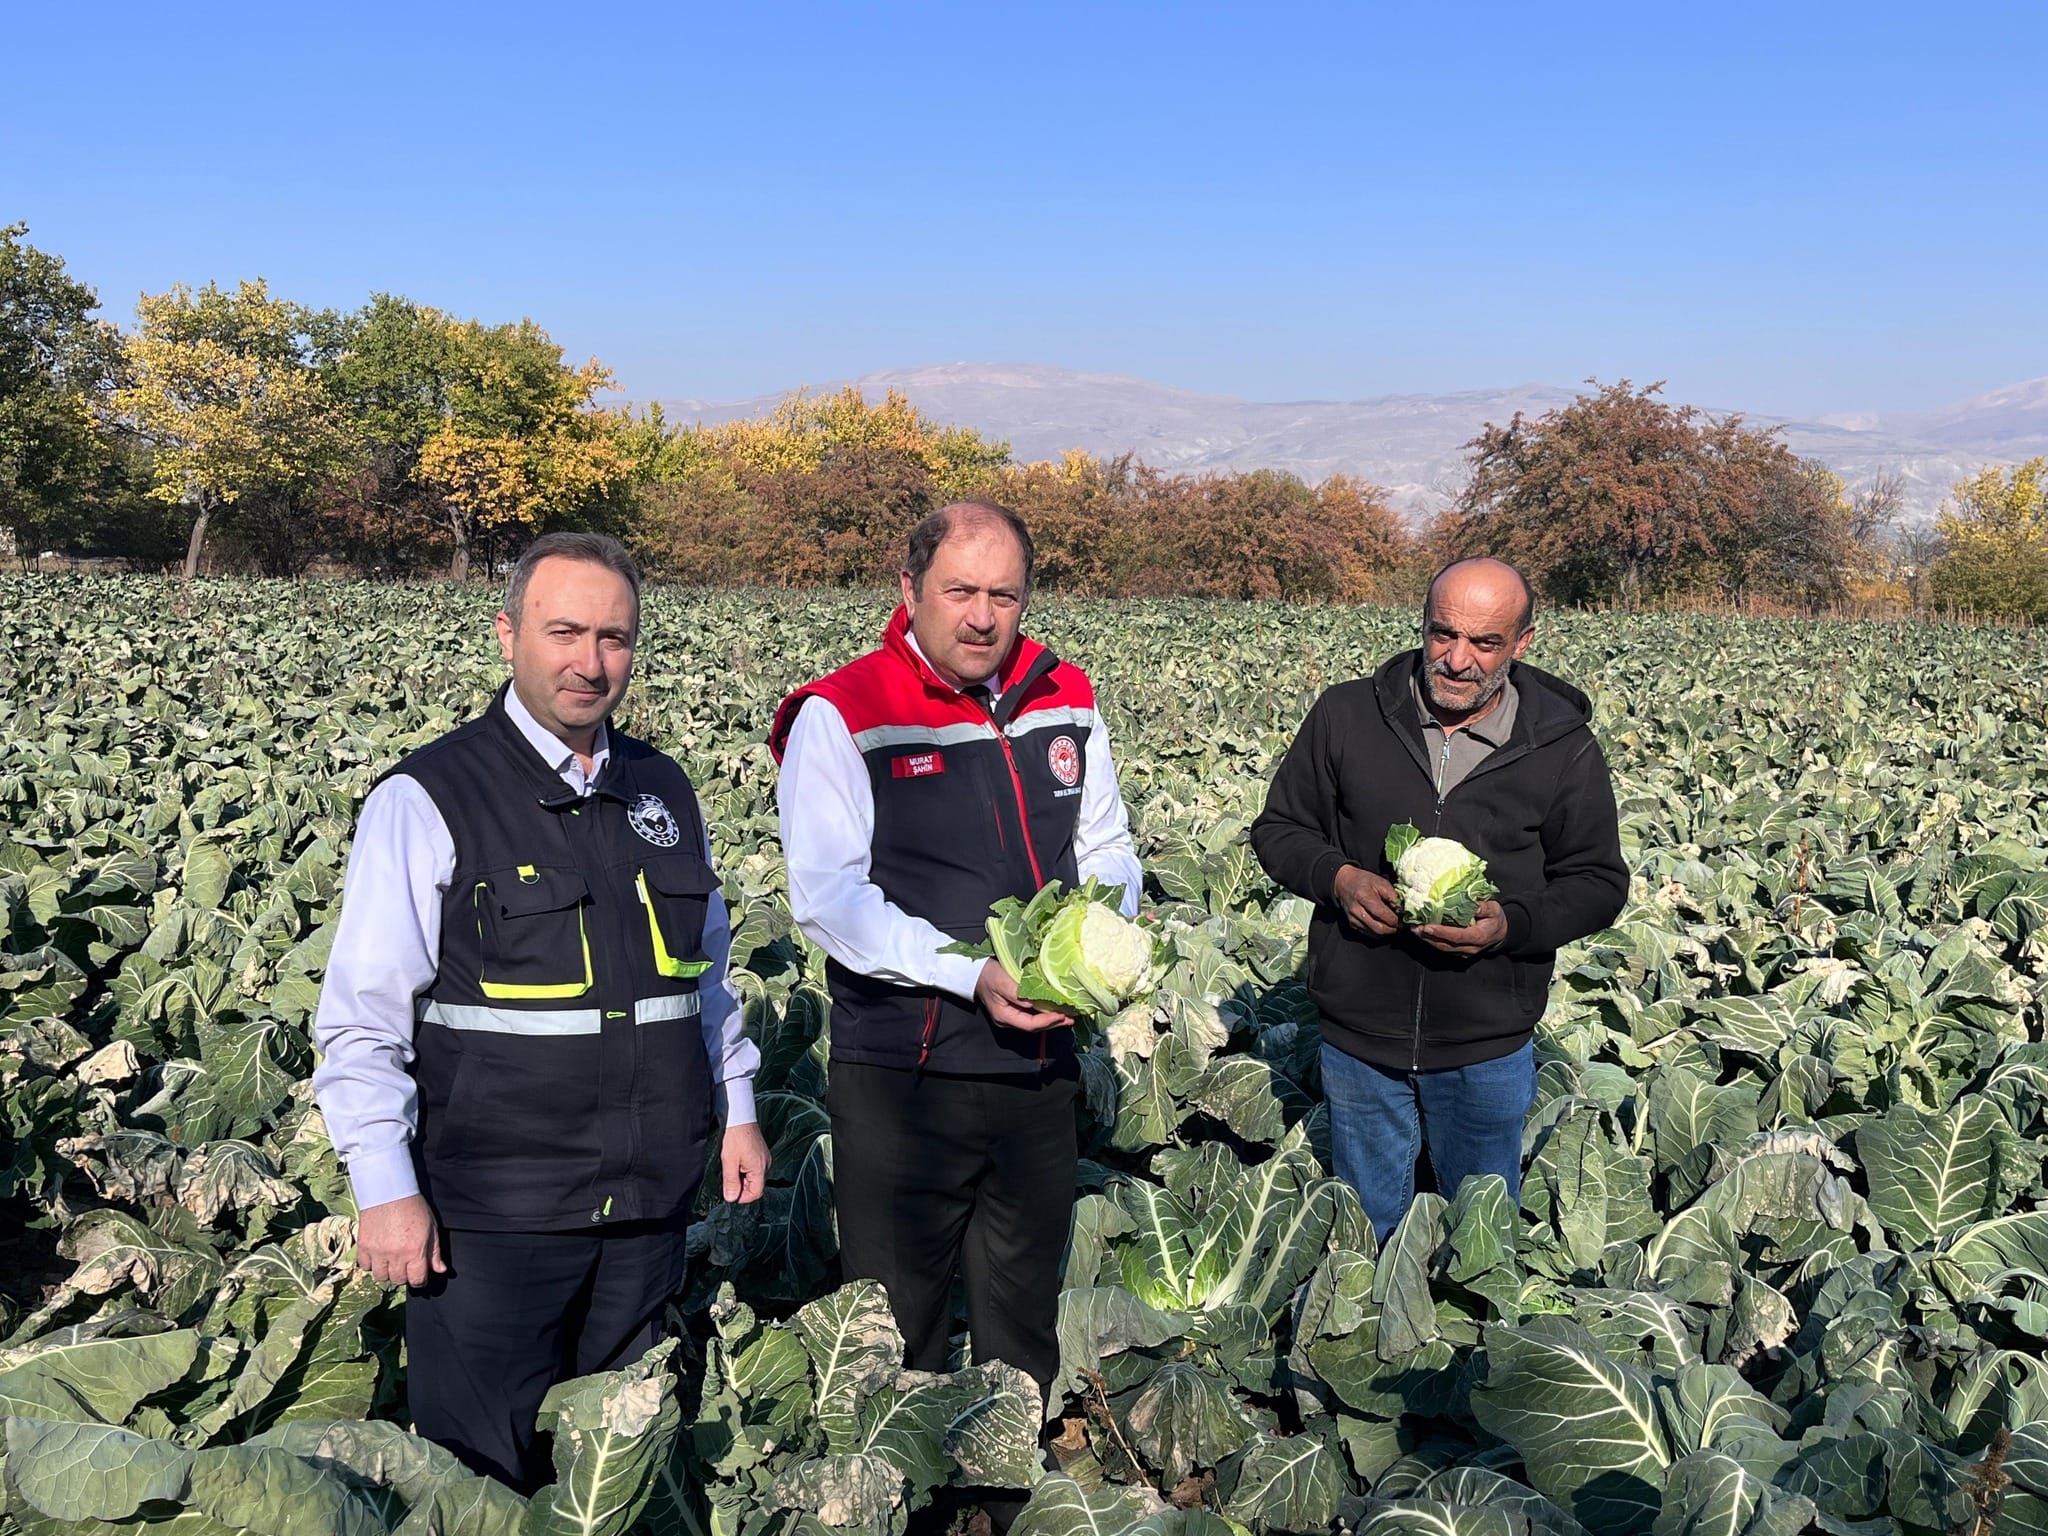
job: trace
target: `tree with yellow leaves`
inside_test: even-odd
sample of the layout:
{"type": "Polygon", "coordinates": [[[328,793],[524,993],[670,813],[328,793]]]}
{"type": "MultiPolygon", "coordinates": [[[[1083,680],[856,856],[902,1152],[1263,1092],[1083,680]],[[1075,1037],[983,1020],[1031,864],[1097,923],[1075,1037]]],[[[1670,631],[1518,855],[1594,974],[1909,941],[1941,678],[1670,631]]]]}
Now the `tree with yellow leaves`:
{"type": "Polygon", "coordinates": [[[311,330],[317,318],[299,306],[273,297],[259,279],[228,292],[210,283],[196,293],[184,285],[138,301],[139,329],[125,344],[129,381],[112,396],[111,407],[153,447],[152,498],[195,511],[183,568],[188,582],[198,571],[210,518],[267,487],[314,480],[346,471],[359,447],[352,424],[312,366],[311,330]]]}
{"type": "Polygon", "coordinates": [[[815,475],[833,453],[889,452],[907,455],[924,465],[934,494],[943,501],[975,493],[1011,460],[1008,443],[986,439],[974,429],[941,425],[923,417],[902,393],[890,390],[879,405],[870,406],[858,387],[848,385],[832,395],[816,396],[800,390],[783,399],[766,419],[737,421],[706,429],[703,434],[744,476],[794,471],[815,475]]]}
{"type": "Polygon", "coordinates": [[[1952,500],[1937,520],[1944,548],[1929,574],[1929,588],[1936,603],[1989,618],[2014,619],[2037,623],[2048,619],[2048,458],[2037,457],[2004,471],[1992,466],[1955,485],[1952,500]]]}

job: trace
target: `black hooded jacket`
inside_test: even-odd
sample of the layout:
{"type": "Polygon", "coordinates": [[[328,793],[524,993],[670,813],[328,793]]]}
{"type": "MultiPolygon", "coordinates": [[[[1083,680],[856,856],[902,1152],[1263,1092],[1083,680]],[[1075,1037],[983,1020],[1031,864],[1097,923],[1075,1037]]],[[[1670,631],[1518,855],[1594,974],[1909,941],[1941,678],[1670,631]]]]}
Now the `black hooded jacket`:
{"type": "Polygon", "coordinates": [[[1365,1062],[1396,1070],[1437,1070],[1488,1061],[1517,1050],[1529,1038],[1546,1002],[1556,949],[1612,923],[1625,902],[1628,884],[1608,766],[1590,728],[1590,703],[1580,691],[1533,666],[1511,663],[1520,706],[1509,739],[1438,800],[1412,685],[1420,653],[1412,650],[1393,657],[1373,676],[1332,687],[1315,703],[1279,769],[1251,834],[1255,852],[1276,882],[1317,903],[1310,931],[1307,976],[1328,1043],[1365,1062]],[[1402,930],[1386,938],[1352,927],[1335,903],[1335,876],[1348,863],[1394,878],[1383,850],[1388,829],[1403,822],[1462,843],[1486,861],[1508,928],[1497,947],[1471,959],[1443,954],[1402,930]]]}

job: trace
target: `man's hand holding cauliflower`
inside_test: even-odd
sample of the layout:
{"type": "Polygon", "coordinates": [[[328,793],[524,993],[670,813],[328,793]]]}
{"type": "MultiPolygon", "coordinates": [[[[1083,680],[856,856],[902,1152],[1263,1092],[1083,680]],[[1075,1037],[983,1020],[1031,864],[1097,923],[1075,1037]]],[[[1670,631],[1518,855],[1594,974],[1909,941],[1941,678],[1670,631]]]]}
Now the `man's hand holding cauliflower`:
{"type": "Polygon", "coordinates": [[[1417,938],[1446,953],[1472,957],[1498,944],[1506,936],[1506,922],[1483,861],[1457,840],[1422,836],[1412,824],[1402,823],[1389,830],[1384,851],[1397,876],[1393,881],[1354,865],[1344,867],[1336,877],[1336,896],[1350,923],[1381,936],[1389,936],[1406,922],[1417,938]]]}

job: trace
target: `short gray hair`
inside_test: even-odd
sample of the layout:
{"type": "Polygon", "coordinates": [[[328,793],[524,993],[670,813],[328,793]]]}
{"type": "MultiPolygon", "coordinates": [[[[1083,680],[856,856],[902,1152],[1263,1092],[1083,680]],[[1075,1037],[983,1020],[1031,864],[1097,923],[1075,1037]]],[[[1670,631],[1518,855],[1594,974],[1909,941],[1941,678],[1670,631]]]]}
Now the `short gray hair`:
{"type": "Polygon", "coordinates": [[[512,569],[502,606],[516,631],[521,621],[524,599],[533,571],[547,558],[563,558],[599,565],[614,572],[626,581],[633,594],[637,619],[641,582],[641,572],[631,553],[615,538],[601,533],[570,531],[545,534],[528,546],[512,569]]]}
{"type": "Polygon", "coordinates": [[[921,598],[923,579],[933,563],[940,546],[959,528],[981,525],[998,525],[1007,528],[1020,545],[1024,558],[1024,596],[1028,598],[1035,568],[1035,547],[1025,522],[1014,510],[990,500],[971,499],[951,503],[927,515],[910,532],[905,572],[911,579],[913,593],[921,598]]]}

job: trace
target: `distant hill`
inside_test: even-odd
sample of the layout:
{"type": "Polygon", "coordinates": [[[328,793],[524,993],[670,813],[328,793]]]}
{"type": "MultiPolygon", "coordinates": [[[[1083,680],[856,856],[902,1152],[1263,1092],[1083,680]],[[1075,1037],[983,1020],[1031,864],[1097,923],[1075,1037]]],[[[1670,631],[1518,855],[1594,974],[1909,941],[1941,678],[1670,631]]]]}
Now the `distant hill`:
{"type": "MultiPolygon", "coordinates": [[[[1505,422],[1518,410],[1535,416],[1570,401],[1578,391],[1543,384],[1442,394],[1392,395],[1354,401],[1263,403],[1180,390],[1138,379],[1025,364],[954,363],[868,374],[851,382],[873,399],[894,388],[929,416],[1008,440],[1019,461],[1050,458],[1075,447],[1105,458],[1130,451],[1149,464],[1174,470],[1278,468],[1314,482],[1341,471],[1385,487],[1396,507],[1411,516],[1424,515],[1452,501],[1467,475],[1463,447],[1488,422],[1505,422]]],[[[1824,461],[1855,490],[1886,471],[1905,479],[1909,516],[1931,518],[1954,482],[1990,463],[2009,463],[2048,451],[2048,377],[1996,390],[1936,411],[1906,414],[1838,414],[1804,422],[1744,413],[1752,425],[1780,427],[1794,452],[1824,461]]],[[[662,400],[670,420],[712,423],[766,414],[782,396],[738,401],[662,400]]]]}

